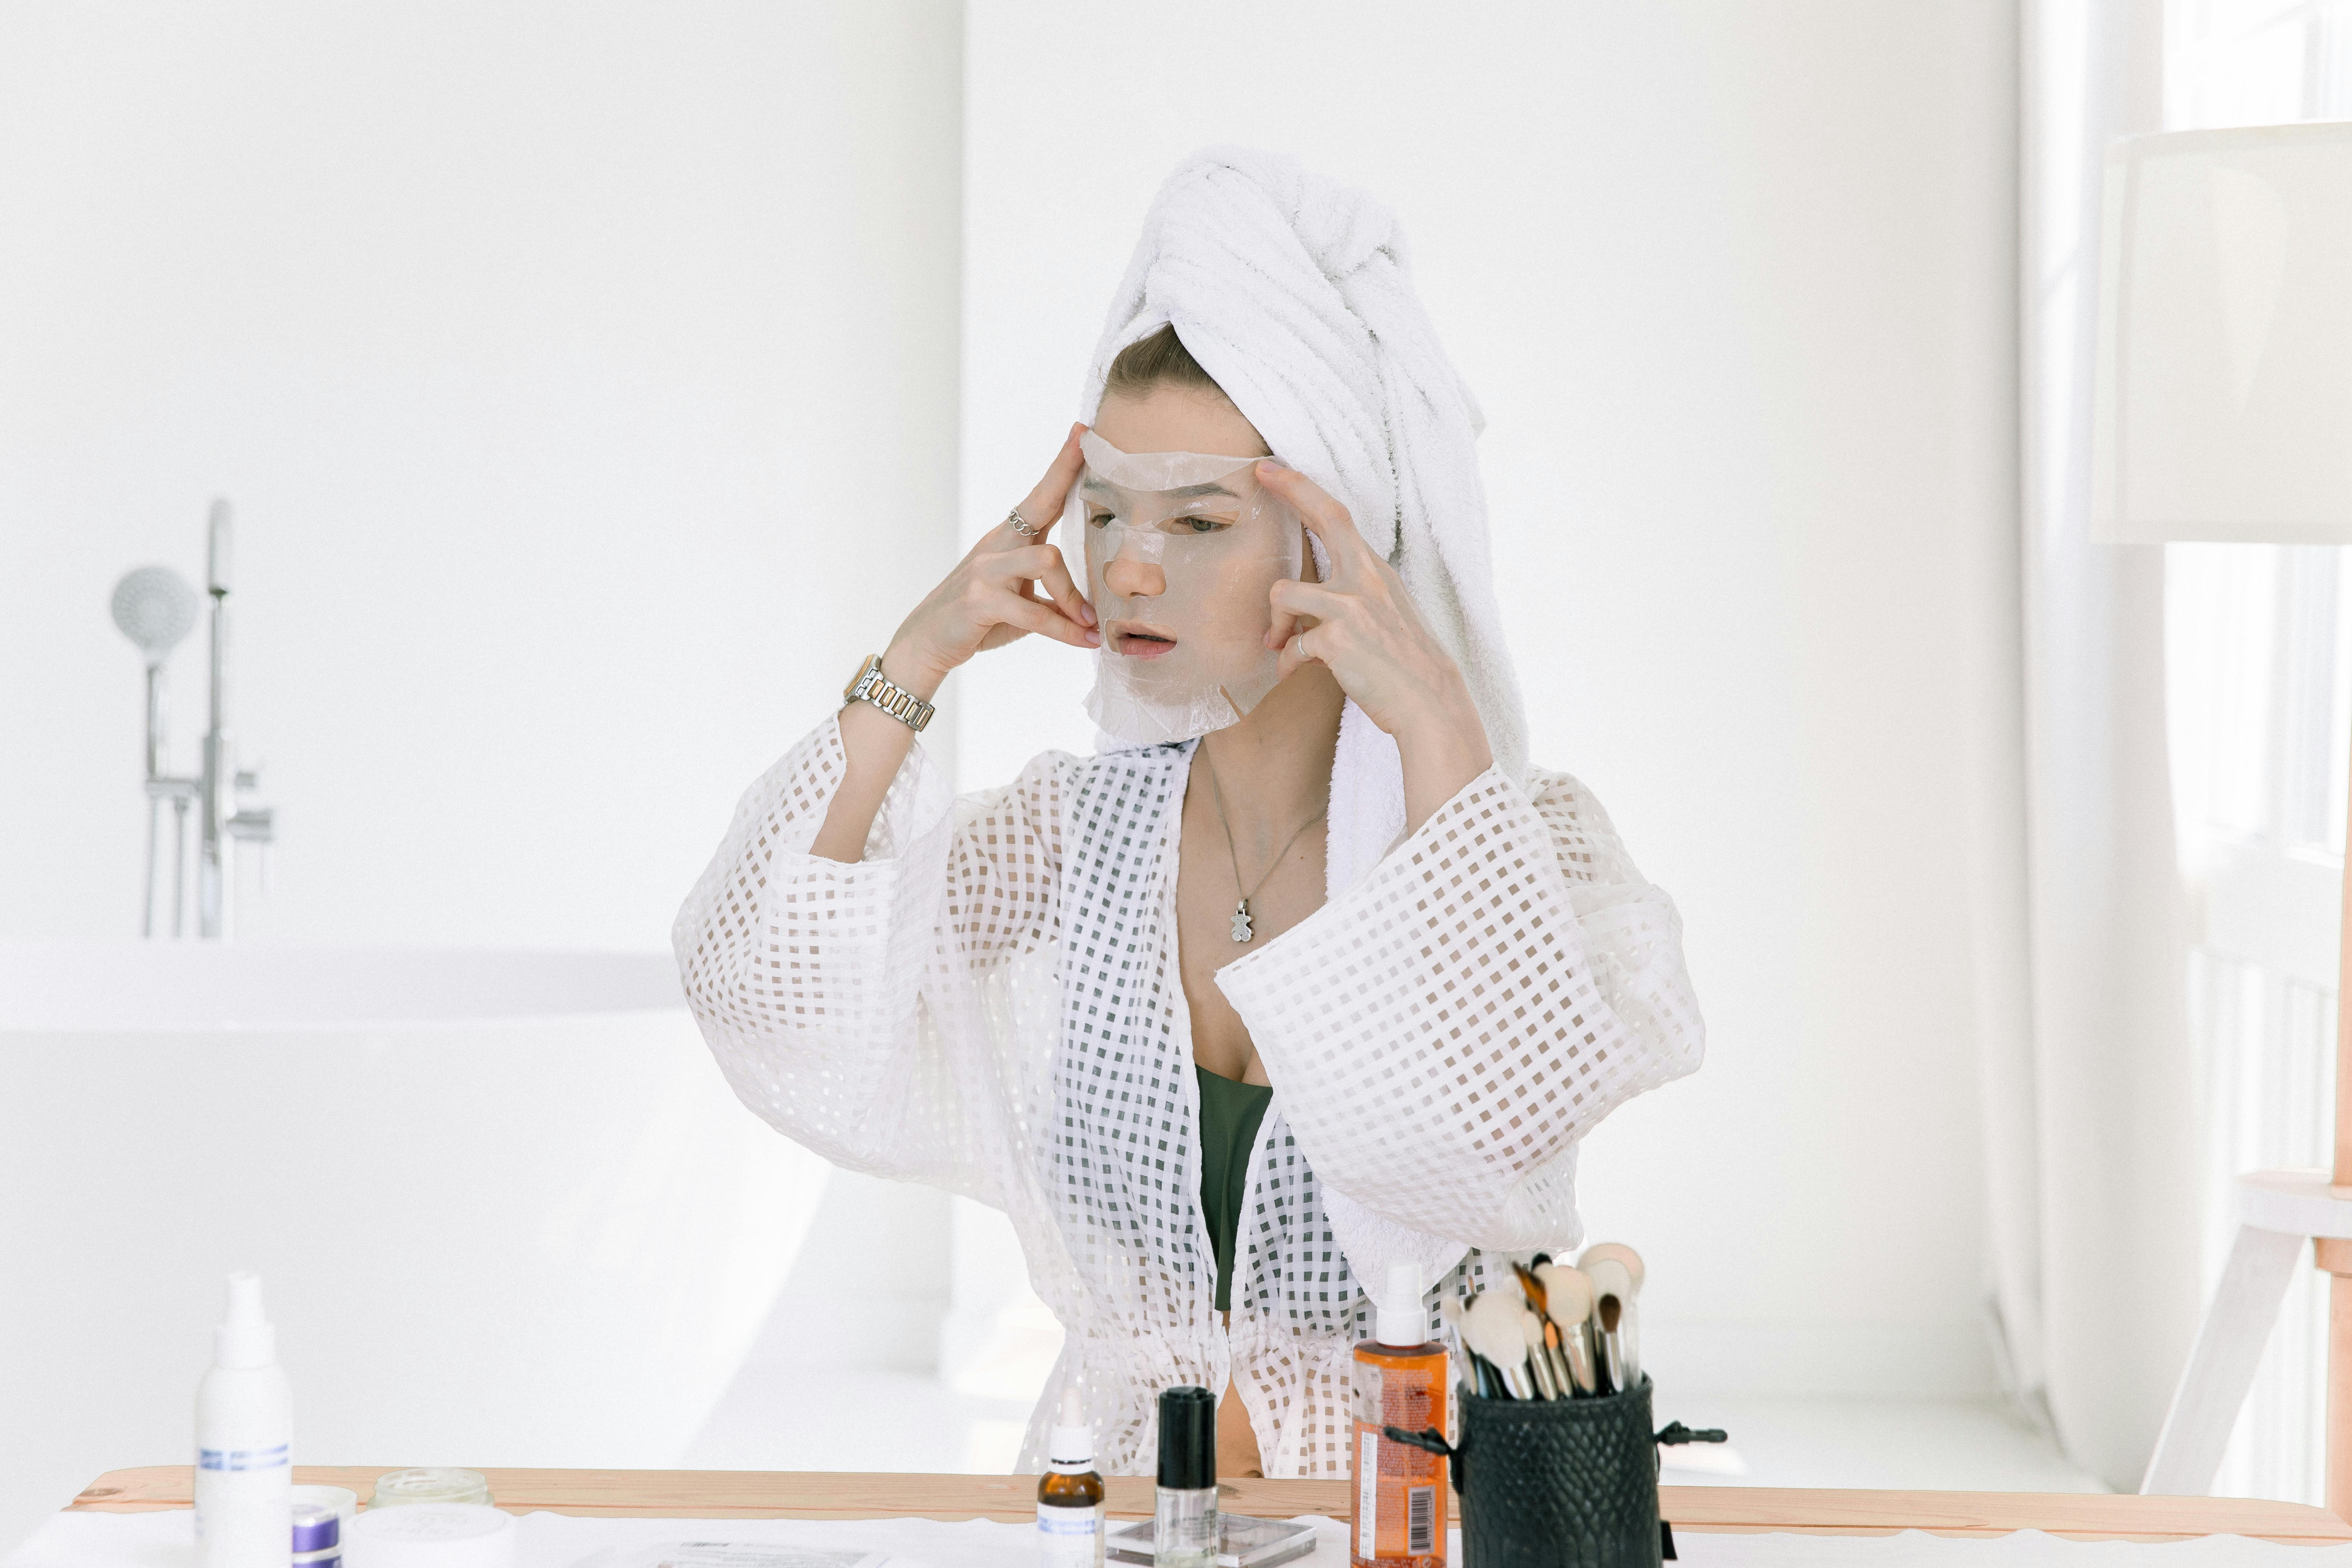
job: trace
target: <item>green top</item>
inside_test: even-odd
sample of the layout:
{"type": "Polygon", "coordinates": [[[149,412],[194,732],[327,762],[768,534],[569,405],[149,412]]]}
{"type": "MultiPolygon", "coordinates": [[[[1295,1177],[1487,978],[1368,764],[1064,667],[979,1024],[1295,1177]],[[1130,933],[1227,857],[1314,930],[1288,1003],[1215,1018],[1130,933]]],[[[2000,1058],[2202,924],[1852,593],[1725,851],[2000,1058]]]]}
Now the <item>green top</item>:
{"type": "Polygon", "coordinates": [[[1235,1238],[1260,1124],[1272,1095],[1272,1088],[1229,1079],[1195,1066],[1200,1091],[1200,1128],[1202,1155],[1201,1198],[1213,1239],[1216,1275],[1214,1304],[1219,1310],[1229,1310],[1235,1238]]]}

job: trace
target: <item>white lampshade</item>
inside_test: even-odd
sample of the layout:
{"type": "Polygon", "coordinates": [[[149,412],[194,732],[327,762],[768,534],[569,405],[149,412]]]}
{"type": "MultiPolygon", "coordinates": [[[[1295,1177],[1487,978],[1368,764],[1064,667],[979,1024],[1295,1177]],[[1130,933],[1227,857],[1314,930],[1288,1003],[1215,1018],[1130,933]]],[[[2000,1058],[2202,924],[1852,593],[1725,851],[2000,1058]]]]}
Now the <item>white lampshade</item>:
{"type": "Polygon", "coordinates": [[[2090,537],[2104,542],[2213,541],[2293,543],[2352,543],[2352,123],[2331,122],[2145,136],[2116,142],[2106,155],[2090,537]]]}

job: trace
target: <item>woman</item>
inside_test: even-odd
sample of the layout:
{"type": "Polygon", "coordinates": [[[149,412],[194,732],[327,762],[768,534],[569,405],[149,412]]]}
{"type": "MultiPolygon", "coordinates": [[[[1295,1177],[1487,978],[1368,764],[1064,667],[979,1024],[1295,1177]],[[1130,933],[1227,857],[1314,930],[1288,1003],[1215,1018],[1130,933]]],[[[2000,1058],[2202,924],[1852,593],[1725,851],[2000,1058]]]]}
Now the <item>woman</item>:
{"type": "Polygon", "coordinates": [[[1517,692],[1494,608],[1474,442],[1480,420],[1413,298],[1394,220],[1373,201],[1262,153],[1218,149],[1181,164],[1156,200],[1091,373],[1085,412],[1037,488],[908,616],[850,701],[753,784],[674,932],[688,994],[738,1095],[777,1128],[846,1168],[941,1185],[1006,1211],[1023,1242],[1030,1279],[1068,1332],[1021,1459],[1034,1470],[1064,1385],[1077,1384],[1106,1471],[1150,1470],[1158,1390],[1184,1383],[1219,1389],[1222,1474],[1347,1475],[1349,1356],[1369,1323],[1362,1284],[1409,1260],[1435,1304],[1476,1287],[1492,1254],[1572,1248],[1577,1142],[1614,1104],[1696,1068],[1704,1043],[1671,900],[1641,878],[1598,802],[1570,776],[1527,768],[1517,692]],[[1012,784],[955,799],[914,736],[949,671],[1024,634],[1055,637],[1100,661],[1093,710],[1115,733],[1098,755],[1040,754],[1012,784]],[[1297,565],[1246,587],[1179,560],[1193,538],[1286,540],[1297,565]],[[1089,567],[1083,594],[1053,534],[1076,486],[1089,567]],[[1182,481],[1148,491],[1129,472],[1152,467],[1182,481]]]}

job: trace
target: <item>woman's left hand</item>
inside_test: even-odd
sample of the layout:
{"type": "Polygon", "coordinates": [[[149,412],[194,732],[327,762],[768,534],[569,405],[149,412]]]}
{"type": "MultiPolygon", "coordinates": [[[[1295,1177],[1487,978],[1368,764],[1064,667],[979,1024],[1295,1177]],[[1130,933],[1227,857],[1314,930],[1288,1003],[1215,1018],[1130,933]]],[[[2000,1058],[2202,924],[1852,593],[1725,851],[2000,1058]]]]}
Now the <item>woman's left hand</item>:
{"type": "Polygon", "coordinates": [[[1296,469],[1270,460],[1256,465],[1257,480],[1290,503],[1311,533],[1322,542],[1332,568],[1327,582],[1280,582],[1270,591],[1274,617],[1267,646],[1280,649],[1279,672],[1285,679],[1307,662],[1323,663],[1371,721],[1398,742],[1405,764],[1409,829],[1492,763],[1491,749],[1462,672],[1421,617],[1399,574],[1367,544],[1346,508],[1296,469]]]}

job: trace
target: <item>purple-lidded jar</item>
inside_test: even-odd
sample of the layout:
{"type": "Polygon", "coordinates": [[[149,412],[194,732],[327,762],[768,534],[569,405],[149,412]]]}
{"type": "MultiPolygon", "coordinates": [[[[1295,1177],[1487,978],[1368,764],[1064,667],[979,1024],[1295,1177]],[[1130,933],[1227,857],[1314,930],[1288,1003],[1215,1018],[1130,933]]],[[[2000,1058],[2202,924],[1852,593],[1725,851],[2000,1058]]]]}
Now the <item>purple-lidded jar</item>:
{"type": "Polygon", "coordinates": [[[332,1504],[297,1500],[291,1506],[291,1557],[293,1568],[341,1568],[340,1512],[332,1504]]]}

